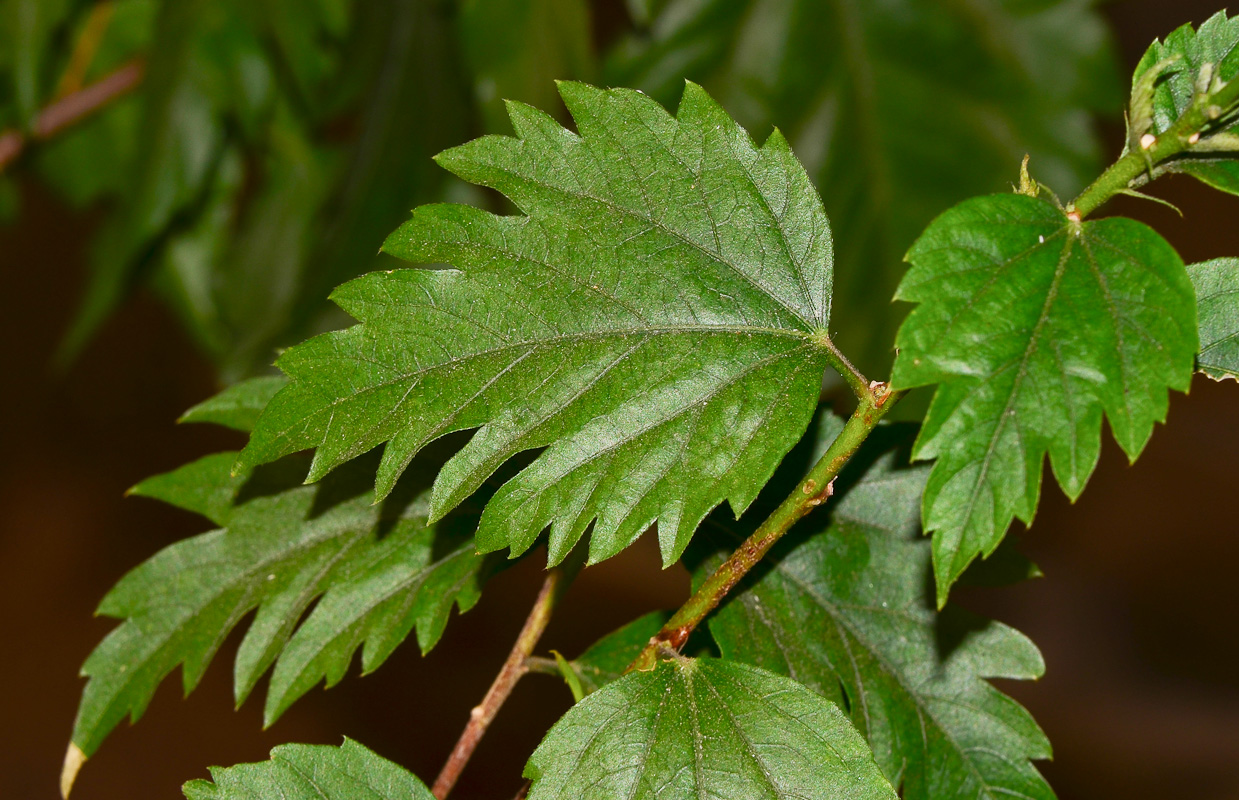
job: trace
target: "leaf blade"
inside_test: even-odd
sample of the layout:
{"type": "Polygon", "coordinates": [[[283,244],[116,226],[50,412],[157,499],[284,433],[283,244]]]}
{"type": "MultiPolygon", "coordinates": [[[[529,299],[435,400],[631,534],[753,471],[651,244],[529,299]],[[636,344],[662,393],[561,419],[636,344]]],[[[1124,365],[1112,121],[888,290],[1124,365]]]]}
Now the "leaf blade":
{"type": "Polygon", "coordinates": [[[862,739],[836,706],[789,680],[746,665],[714,659],[679,659],[661,663],[649,672],[632,673],[586,697],[557,722],[530,759],[524,775],[532,779],[531,800],[570,796],[589,800],[728,797],[775,798],[895,798],[894,792],[878,771],[862,739]]]}
{"type": "Polygon", "coordinates": [[[363,797],[378,800],[432,800],[433,796],[427,787],[410,772],[347,737],[341,746],[290,744],[280,745],[272,750],[268,761],[223,768],[211,767],[211,780],[193,780],[184,785],[183,792],[187,800],[256,800],[260,798],[279,797],[288,800],[352,800],[363,797]]]}
{"type": "Polygon", "coordinates": [[[1155,232],[1135,221],[1118,218],[1072,224],[1050,205],[1022,195],[995,195],[966,201],[938,217],[907,255],[912,264],[897,297],[919,303],[900,329],[893,384],[901,388],[939,383],[914,451],[917,459],[937,458],[926,489],[923,514],[927,531],[935,535],[935,572],[941,598],[976,555],[994,552],[1013,517],[1030,523],[1039,497],[1042,462],[1047,454],[1059,484],[1072,499],[1081,492],[1098,459],[1103,412],[1118,443],[1133,461],[1167,411],[1167,389],[1186,390],[1197,345],[1191,285],[1177,252],[1155,232]]]}
{"type": "MultiPolygon", "coordinates": [[[[415,628],[426,650],[437,640],[453,603],[465,609],[475,603],[484,565],[468,544],[469,532],[452,520],[436,525],[427,523],[428,497],[409,481],[384,505],[375,505],[367,488],[374,470],[361,463],[314,487],[299,486],[305,464],[281,463],[248,479],[231,476],[232,453],[214,455],[139,485],[139,493],[210,515],[222,528],[172,544],[126,575],[101,602],[98,614],[122,619],[89,656],[81,672],[87,678],[71,740],[86,756],[93,755],[109,732],[127,715],[136,722],[164,678],[180,664],[186,694],[196,686],[225,638],[250,611],[257,611],[238,649],[234,672],[237,703],[243,702],[264,672],[288,654],[292,638],[301,649],[317,643],[298,621],[314,601],[333,607],[341,593],[358,600],[358,587],[377,564],[401,573],[407,581],[392,590],[400,611],[369,620],[361,634],[331,652],[343,673],[356,647],[382,640],[383,652],[366,660],[370,670],[415,628]],[[415,594],[413,584],[434,586],[437,591],[415,594]]],[[[294,693],[284,692],[275,716],[316,681],[294,693]]],[[[379,602],[362,591],[360,599],[379,602]]]]}
{"type": "Polygon", "coordinates": [[[700,520],[725,499],[740,514],[808,423],[828,360],[823,328],[829,316],[833,245],[821,202],[783,138],[776,133],[760,148],[699,87],[689,84],[676,117],[641,93],[561,82],[560,91],[581,132],[574,135],[543,113],[516,103],[508,105],[517,137],[487,136],[441,154],[440,163],[466,180],[502,191],[526,213],[503,218],[461,205],[422,206],[385,244],[385,251],[409,260],[452,263],[453,270],[405,270],[370,275],[339,288],[332,298],[361,324],[346,331],[323,335],[290,350],[277,363],[291,380],[266,409],[239,463],[243,469],[299,449],[316,448],[310,480],[385,442],[376,489],[381,498],[420,448],[446,433],[478,427],[473,439],[445,466],[435,483],[431,518],[437,518],[473,492],[501,464],[522,450],[547,449],[500,489],[481,516],[478,547],[521,554],[549,526],[551,564],[563,559],[591,525],[590,559],[597,562],[621,550],[658,518],[664,562],[676,561],[700,520]]]}

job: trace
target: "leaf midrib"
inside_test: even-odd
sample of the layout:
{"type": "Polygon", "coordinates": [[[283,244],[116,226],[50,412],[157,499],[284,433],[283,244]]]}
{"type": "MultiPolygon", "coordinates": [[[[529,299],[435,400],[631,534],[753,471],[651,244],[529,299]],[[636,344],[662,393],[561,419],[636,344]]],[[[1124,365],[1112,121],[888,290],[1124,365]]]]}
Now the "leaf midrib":
{"type": "MultiPolygon", "coordinates": [[[[333,414],[337,406],[355,401],[362,397],[442,369],[447,369],[465,362],[499,354],[505,351],[526,348],[532,350],[553,348],[558,345],[572,342],[593,341],[614,338],[622,339],[635,336],[675,335],[696,333],[705,334],[763,335],[775,338],[800,339],[816,347],[813,334],[799,329],[744,326],[677,325],[638,329],[620,329],[604,331],[587,331],[567,333],[545,338],[508,342],[459,357],[454,357],[420,369],[402,372],[394,377],[366,386],[359,390],[337,398],[315,409],[310,415],[300,416],[290,425],[272,436],[273,439],[285,439],[291,431],[302,427],[307,417],[321,416],[329,411],[333,414]]],[[[300,383],[294,376],[288,387],[297,387],[300,383]]],[[[321,440],[326,442],[326,430],[321,440]]]]}

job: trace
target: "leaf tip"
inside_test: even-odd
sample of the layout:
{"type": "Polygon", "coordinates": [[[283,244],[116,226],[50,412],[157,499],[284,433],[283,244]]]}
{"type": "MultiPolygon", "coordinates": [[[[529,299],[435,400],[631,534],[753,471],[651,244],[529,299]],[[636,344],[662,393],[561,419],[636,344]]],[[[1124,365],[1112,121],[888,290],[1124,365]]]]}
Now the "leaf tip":
{"type": "Polygon", "coordinates": [[[60,795],[67,800],[80,770],[87,759],[87,755],[76,743],[70,742],[65,754],[60,780],[60,795]]]}

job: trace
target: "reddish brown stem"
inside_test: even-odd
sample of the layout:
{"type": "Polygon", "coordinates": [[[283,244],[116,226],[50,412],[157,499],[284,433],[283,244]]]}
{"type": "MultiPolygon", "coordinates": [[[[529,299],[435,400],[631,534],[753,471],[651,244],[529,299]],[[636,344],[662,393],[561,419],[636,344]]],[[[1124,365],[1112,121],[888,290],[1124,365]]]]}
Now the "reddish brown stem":
{"type": "Polygon", "coordinates": [[[567,581],[564,569],[556,568],[548,574],[520,633],[505,663],[480,704],[473,708],[468,722],[449,758],[435,781],[432,792],[438,800],[444,800],[455,784],[489,726],[521,677],[528,672],[527,661],[549,622],[554,605],[567,581]]]}
{"type": "Polygon", "coordinates": [[[43,140],[80,121],[136,87],[143,79],[144,67],[142,61],[132,61],[107,75],[98,81],[68,95],[44,108],[38,115],[28,135],[19,130],[13,129],[0,133],[0,172],[20,155],[29,140],[43,140]]]}

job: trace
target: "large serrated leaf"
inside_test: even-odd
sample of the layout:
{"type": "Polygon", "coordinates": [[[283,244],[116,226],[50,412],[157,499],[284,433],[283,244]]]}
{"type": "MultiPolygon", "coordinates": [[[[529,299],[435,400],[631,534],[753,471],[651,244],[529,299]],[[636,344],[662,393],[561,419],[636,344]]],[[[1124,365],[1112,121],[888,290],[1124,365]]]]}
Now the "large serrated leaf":
{"type": "Polygon", "coordinates": [[[1101,150],[1091,125],[1090,111],[1117,109],[1119,82],[1106,22],[1093,3],[1071,0],[943,2],[939,0],[669,0],[652,4],[655,16],[611,50],[604,75],[609,83],[642,89],[664,103],[675,99],[685,78],[701,83],[752,132],[778,124],[824,195],[825,208],[838,233],[835,323],[841,348],[868,372],[885,374],[891,356],[890,343],[904,310],[888,302],[902,273],[901,255],[936,214],[967,197],[1006,189],[1022,156],[1030,153],[1035,174],[1061,193],[1075,192],[1097,173],[1101,150]]]}
{"type": "MultiPolygon", "coordinates": [[[[1160,68],[1161,74],[1156,76],[1152,96],[1151,119],[1134,121],[1147,127],[1150,133],[1157,135],[1169,130],[1193,101],[1201,77],[1206,90],[1215,82],[1228,82],[1239,74],[1239,17],[1232,18],[1220,10],[1195,30],[1189,22],[1167,36],[1164,42],[1155,39],[1135,69],[1132,85],[1139,87],[1149,71],[1160,68]]],[[[1226,118],[1202,138],[1201,142],[1180,156],[1164,164],[1166,169],[1191,175],[1220,190],[1239,195],[1239,145],[1234,141],[1239,129],[1239,120],[1226,118]]]]}
{"type": "Polygon", "coordinates": [[[284,800],[434,800],[431,792],[416,776],[396,764],[381,757],[355,741],[346,738],[341,746],[289,744],[276,747],[271,752],[270,761],[211,769],[211,781],[195,780],[184,784],[183,791],[187,800],[268,800],[275,797],[284,800]]]}
{"type": "Polygon", "coordinates": [[[230,476],[234,452],[212,455],[135,487],[134,491],[208,516],[223,528],[169,546],[126,575],[102,601],[98,613],[124,620],[90,655],[81,672],[88,677],[71,740],[88,757],[126,713],[136,721],[165,676],[181,664],[185,691],[193,690],[224,639],[250,611],[257,611],[238,650],[235,668],[236,699],[243,702],[264,672],[279,658],[276,679],[268,695],[267,722],[323,677],[333,684],[343,675],[355,650],[364,643],[363,669],[374,670],[415,627],[424,652],[439,639],[453,604],[465,611],[477,601],[484,574],[484,560],[475,554],[470,535],[475,516],[427,524],[428,496],[410,478],[382,504],[372,502],[373,463],[358,462],[316,486],[300,486],[307,464],[294,458],[269,466],[248,479],[230,476]],[[304,611],[321,596],[313,612],[298,626],[304,611]],[[348,618],[334,612],[347,605],[348,618]],[[297,680],[282,680],[291,671],[297,680]]]}
{"type": "Polygon", "coordinates": [[[1239,258],[1221,258],[1188,266],[1187,271],[1196,289],[1200,347],[1197,362],[1198,369],[1215,380],[1232,379],[1239,380],[1239,258]]]}
{"type": "Polygon", "coordinates": [[[520,451],[548,448],[494,495],[476,533],[479,549],[523,552],[550,525],[550,562],[562,560],[593,522],[590,557],[595,562],[622,550],[657,519],[664,561],[676,561],[701,519],[725,499],[737,514],[745,509],[809,422],[831,351],[824,330],[830,311],[832,237],[819,199],[784,139],[777,132],[760,148],[699,88],[689,84],[676,117],[640,93],[563,83],[560,90],[581,132],[575,135],[531,107],[510,105],[517,138],[488,136],[440,155],[440,163],[467,180],[500,190],[526,213],[506,218],[461,205],[425,206],[387,240],[385,251],[413,261],[450,263],[458,269],[379,272],[345,285],[333,299],[363,324],[318,337],[286,352],[277,363],[291,380],[265,410],[240,461],[246,468],[304,448],[316,448],[311,479],[386,441],[376,489],[383,497],[412,457],[428,442],[455,430],[481,428],[439,474],[432,499],[432,519],[456,505],[507,459],[520,451]]]}
{"type": "Polygon", "coordinates": [[[1073,499],[1081,492],[1098,459],[1103,411],[1118,444],[1134,460],[1167,410],[1167,389],[1186,390],[1198,344],[1192,284],[1176,251],[1151,228],[1121,217],[1072,224],[1052,205],[1023,195],[998,195],[967,200],[936,219],[908,253],[911,266],[896,296],[919,304],[901,327],[892,383],[901,388],[939,383],[914,452],[917,459],[937,458],[923,497],[925,529],[934,533],[934,565],[941,603],[950,585],[977,555],[994,552],[1013,517],[1030,522],[1037,504],[1045,454],[1065,492],[1073,499]]]}
{"type": "MultiPolygon", "coordinates": [[[[743,583],[708,623],[722,655],[789,676],[850,710],[851,718],[870,743],[880,767],[906,800],[1028,798],[1053,798],[1053,793],[1028,760],[1050,757],[1049,743],[1026,710],[982,680],[988,677],[1034,679],[1044,671],[1041,658],[1031,641],[1007,626],[978,618],[951,606],[937,613],[929,580],[931,548],[918,529],[918,506],[929,468],[902,468],[912,431],[884,429],[858,454],[856,464],[840,476],[842,497],[835,501],[829,518],[813,517],[771,552],[769,567],[743,583]]],[[[712,524],[710,538],[717,548],[694,571],[695,582],[703,580],[748,533],[712,524]]]]}
{"type": "Polygon", "coordinates": [[[877,767],[863,739],[837,706],[793,681],[747,665],[721,660],[679,658],[661,663],[651,671],[631,673],[586,697],[557,722],[531,757],[524,774],[533,780],[530,800],[704,800],[708,798],[744,798],[748,800],[894,800],[896,795],[877,767]]]}

